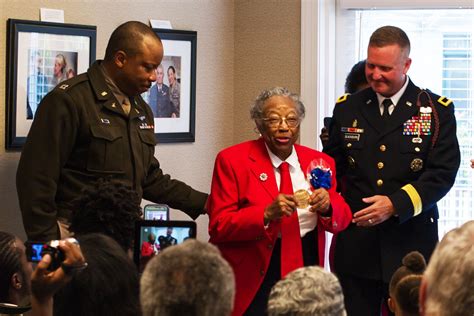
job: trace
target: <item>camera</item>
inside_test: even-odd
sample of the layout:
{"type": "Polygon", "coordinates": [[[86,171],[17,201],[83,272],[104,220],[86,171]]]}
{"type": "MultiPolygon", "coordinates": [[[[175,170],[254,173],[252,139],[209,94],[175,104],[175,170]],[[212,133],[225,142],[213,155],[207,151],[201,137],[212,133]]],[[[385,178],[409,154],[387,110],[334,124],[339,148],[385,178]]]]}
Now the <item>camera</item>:
{"type": "MultiPolygon", "coordinates": [[[[44,255],[48,254],[51,256],[52,260],[47,270],[53,271],[60,267],[61,263],[65,260],[65,256],[63,252],[58,248],[59,240],[53,240],[47,243],[43,242],[38,242],[28,241],[25,243],[27,260],[31,262],[36,263],[40,261],[44,255]]],[[[78,244],[78,241],[74,238],[67,238],[66,241],[78,244]]]]}

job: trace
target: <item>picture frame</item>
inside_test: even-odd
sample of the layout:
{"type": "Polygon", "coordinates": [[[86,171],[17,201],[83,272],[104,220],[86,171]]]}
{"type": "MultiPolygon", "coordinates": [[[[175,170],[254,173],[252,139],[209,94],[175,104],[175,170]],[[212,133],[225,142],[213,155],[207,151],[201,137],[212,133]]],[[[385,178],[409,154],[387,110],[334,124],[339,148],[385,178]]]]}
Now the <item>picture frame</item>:
{"type": "Polygon", "coordinates": [[[152,109],[155,123],[155,135],[158,142],[159,143],[195,142],[196,88],[196,67],[197,31],[191,31],[168,29],[153,29],[156,34],[161,38],[164,50],[164,56],[161,64],[157,70],[157,80],[148,91],[142,95],[152,109]]]}
{"type": "Polygon", "coordinates": [[[7,19],[7,74],[6,83],[7,87],[6,96],[6,150],[21,149],[25,141],[41,99],[58,84],[64,80],[86,71],[96,58],[96,26],[45,22],[13,19],[7,19]]]}

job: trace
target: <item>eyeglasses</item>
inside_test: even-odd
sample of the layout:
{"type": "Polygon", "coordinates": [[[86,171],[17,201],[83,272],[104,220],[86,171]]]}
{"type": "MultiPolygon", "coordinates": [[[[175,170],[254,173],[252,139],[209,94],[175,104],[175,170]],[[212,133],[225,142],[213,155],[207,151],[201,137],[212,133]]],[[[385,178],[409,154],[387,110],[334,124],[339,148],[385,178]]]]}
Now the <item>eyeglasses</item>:
{"type": "Polygon", "coordinates": [[[295,127],[299,126],[300,122],[301,122],[300,118],[296,117],[283,117],[273,116],[275,117],[262,118],[262,120],[266,122],[266,124],[270,127],[275,128],[279,127],[285,120],[286,125],[291,128],[295,128],[295,127]]]}

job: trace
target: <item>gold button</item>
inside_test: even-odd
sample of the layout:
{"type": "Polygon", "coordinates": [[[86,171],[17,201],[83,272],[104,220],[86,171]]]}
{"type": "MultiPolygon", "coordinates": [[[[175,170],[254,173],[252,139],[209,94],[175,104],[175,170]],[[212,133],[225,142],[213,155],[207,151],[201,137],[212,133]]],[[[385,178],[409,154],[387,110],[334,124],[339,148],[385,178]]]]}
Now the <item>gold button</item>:
{"type": "Polygon", "coordinates": [[[347,145],[345,145],[349,148],[353,146],[352,145],[351,143],[347,143],[347,145]]]}
{"type": "Polygon", "coordinates": [[[379,187],[383,185],[383,180],[379,179],[377,181],[377,186],[379,186],[379,187]]]}
{"type": "Polygon", "coordinates": [[[386,146],[385,145],[381,145],[379,148],[381,152],[382,150],[382,152],[386,151],[386,146]]]}
{"type": "Polygon", "coordinates": [[[415,151],[418,152],[420,152],[420,148],[419,147],[415,147],[415,151]]]}
{"type": "Polygon", "coordinates": [[[378,162],[377,164],[377,168],[380,169],[382,169],[384,167],[384,163],[382,162],[378,162]]]}

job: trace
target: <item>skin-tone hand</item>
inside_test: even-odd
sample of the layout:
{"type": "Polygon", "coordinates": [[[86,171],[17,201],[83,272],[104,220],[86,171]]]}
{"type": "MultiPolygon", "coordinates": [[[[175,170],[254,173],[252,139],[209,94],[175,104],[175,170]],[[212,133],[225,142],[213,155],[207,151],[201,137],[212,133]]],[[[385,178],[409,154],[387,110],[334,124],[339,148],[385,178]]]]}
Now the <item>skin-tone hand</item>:
{"type": "Polygon", "coordinates": [[[311,206],[309,209],[310,212],[318,212],[318,213],[323,215],[329,211],[330,205],[330,201],[329,194],[327,190],[323,188],[321,188],[314,190],[311,195],[309,202],[311,206]]]}
{"type": "MultiPolygon", "coordinates": [[[[54,294],[72,279],[71,275],[65,273],[62,267],[61,267],[53,271],[46,270],[52,261],[51,255],[46,254],[38,264],[32,275],[31,283],[32,289],[32,303],[35,301],[40,304],[49,304],[54,294]]],[[[65,259],[62,264],[75,267],[85,265],[85,260],[80,249],[79,245],[61,240],[58,247],[65,255],[65,259]]]]}
{"type": "Polygon", "coordinates": [[[296,208],[296,204],[292,195],[279,194],[273,202],[268,206],[266,208],[264,212],[264,220],[265,224],[272,220],[278,219],[284,216],[290,216],[296,208]]]}
{"type": "Polygon", "coordinates": [[[374,226],[383,222],[393,216],[395,212],[394,207],[390,199],[386,196],[377,195],[361,199],[364,202],[371,205],[357,212],[353,216],[353,221],[357,226],[368,227],[374,226]]]}

